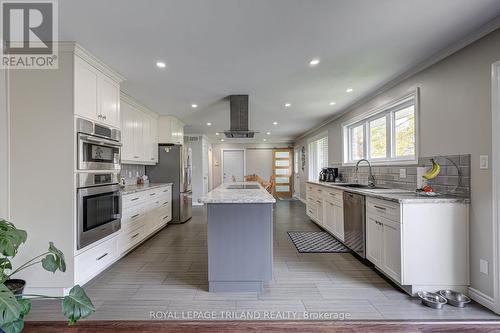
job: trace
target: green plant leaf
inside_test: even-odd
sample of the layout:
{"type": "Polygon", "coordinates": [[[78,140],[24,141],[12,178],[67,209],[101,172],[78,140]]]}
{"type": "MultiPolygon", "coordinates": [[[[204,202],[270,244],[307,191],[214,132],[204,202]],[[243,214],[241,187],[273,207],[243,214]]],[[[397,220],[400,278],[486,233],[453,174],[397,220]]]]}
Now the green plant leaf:
{"type": "Polygon", "coordinates": [[[26,231],[18,229],[11,223],[3,219],[0,219],[0,253],[4,256],[11,257],[15,256],[20,245],[26,241],[27,237],[26,231]]]}
{"type": "Polygon", "coordinates": [[[56,261],[53,255],[49,254],[44,258],[43,258],[41,262],[44,269],[53,273],[58,269],[58,266],[56,261]]]}
{"type": "Polygon", "coordinates": [[[42,260],[42,267],[46,270],[55,273],[56,270],[60,270],[61,272],[65,272],[66,268],[65,260],[64,258],[64,254],[60,250],[56,248],[52,242],[50,242],[48,251],[51,252],[43,259],[42,260]]]}
{"type": "Polygon", "coordinates": [[[6,282],[4,281],[8,279],[8,276],[6,272],[6,270],[10,270],[13,268],[9,259],[5,257],[2,258],[0,258],[0,283],[6,282]]]}
{"type": "Polygon", "coordinates": [[[63,298],[62,305],[62,311],[65,316],[69,319],[69,324],[72,325],[76,323],[79,319],[88,317],[95,312],[95,308],[90,299],[85,292],[79,285],[75,285],[70,291],[68,295],[63,298]]]}
{"type": "Polygon", "coordinates": [[[6,324],[15,321],[19,319],[21,315],[21,306],[12,292],[4,284],[0,284],[0,327],[2,327],[6,324]]]}
{"type": "Polygon", "coordinates": [[[22,298],[17,299],[21,309],[20,312],[21,317],[25,317],[30,311],[32,306],[30,300],[28,299],[22,298]]]}
{"type": "Polygon", "coordinates": [[[5,333],[18,333],[22,331],[24,327],[24,320],[21,318],[20,318],[16,320],[15,321],[4,324],[1,328],[5,333]]]}

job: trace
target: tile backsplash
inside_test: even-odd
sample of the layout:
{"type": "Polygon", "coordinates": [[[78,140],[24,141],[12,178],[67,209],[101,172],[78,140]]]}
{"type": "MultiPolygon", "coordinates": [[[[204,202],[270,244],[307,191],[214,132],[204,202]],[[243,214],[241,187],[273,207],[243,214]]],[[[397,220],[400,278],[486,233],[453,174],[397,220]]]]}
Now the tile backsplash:
{"type": "Polygon", "coordinates": [[[132,185],[137,183],[137,177],[142,177],[145,173],[145,167],[144,165],[122,164],[121,167],[120,177],[126,178],[125,179],[125,184],[128,185],[132,185]]]}
{"type": "MultiPolygon", "coordinates": [[[[372,171],[377,185],[408,190],[415,190],[417,185],[417,167],[430,167],[431,163],[430,159],[434,158],[437,163],[441,165],[441,171],[437,177],[427,183],[437,192],[452,194],[457,196],[470,198],[470,168],[471,158],[469,153],[464,155],[457,155],[426,157],[419,158],[418,165],[386,166],[373,166],[372,171]],[[400,178],[400,169],[406,169],[406,178],[400,178]],[[458,167],[462,176],[461,182],[457,168],[458,167]]],[[[355,166],[338,166],[341,180],[348,182],[356,182],[355,166]]],[[[368,166],[364,163],[359,165],[359,182],[363,184],[368,184],[368,166]]]]}

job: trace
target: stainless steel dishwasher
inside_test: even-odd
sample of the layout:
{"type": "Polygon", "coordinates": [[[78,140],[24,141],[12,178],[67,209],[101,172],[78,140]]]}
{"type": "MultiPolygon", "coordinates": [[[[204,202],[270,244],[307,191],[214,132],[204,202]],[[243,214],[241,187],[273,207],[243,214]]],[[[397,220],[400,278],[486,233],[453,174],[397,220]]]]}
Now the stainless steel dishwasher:
{"type": "Polygon", "coordinates": [[[366,236],[365,235],[365,196],[348,192],[343,192],[343,199],[344,223],[344,244],[350,249],[355,252],[363,258],[366,258],[365,249],[366,236]]]}

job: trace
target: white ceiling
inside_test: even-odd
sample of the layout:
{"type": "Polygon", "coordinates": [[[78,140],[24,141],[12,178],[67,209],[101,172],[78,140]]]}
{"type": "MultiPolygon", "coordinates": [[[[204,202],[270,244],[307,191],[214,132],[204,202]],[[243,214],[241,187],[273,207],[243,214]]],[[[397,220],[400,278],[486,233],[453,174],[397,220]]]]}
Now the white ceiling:
{"type": "Polygon", "coordinates": [[[254,141],[261,142],[265,136],[269,142],[288,141],[317,125],[368,93],[475,30],[480,26],[500,14],[500,0],[316,0],[179,0],[175,1],[155,0],[63,0],[59,2],[60,40],[75,40],[128,79],[122,85],[124,90],[158,113],[176,115],[187,124],[186,133],[206,134],[216,141],[215,131],[229,129],[229,105],[222,99],[231,94],[250,94],[250,128],[261,132],[254,141]],[[159,60],[167,62],[167,69],[159,70],[154,64],[159,60]],[[322,60],[318,66],[310,67],[308,63],[313,57],[322,60]],[[348,87],[355,88],[353,93],[345,93],[348,87]],[[286,102],[293,105],[287,109],[283,108],[286,102]],[[190,108],[193,103],[200,105],[197,109],[190,108]],[[336,106],[328,105],[335,100],[336,106]]]}

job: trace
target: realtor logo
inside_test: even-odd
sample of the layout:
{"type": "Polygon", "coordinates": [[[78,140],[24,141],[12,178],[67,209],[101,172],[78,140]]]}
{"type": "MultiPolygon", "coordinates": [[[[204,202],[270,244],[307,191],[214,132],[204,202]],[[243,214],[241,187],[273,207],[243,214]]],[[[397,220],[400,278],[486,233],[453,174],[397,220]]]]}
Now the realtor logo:
{"type": "Polygon", "coordinates": [[[1,26],[2,50],[1,68],[24,69],[53,69],[57,68],[57,2],[54,0],[36,1],[19,1],[5,0],[1,2],[1,14],[2,22],[1,26]]]}

